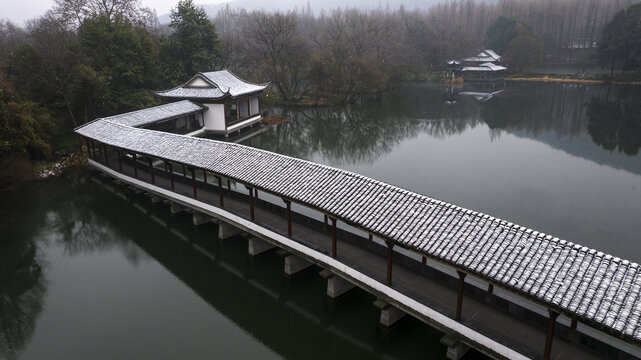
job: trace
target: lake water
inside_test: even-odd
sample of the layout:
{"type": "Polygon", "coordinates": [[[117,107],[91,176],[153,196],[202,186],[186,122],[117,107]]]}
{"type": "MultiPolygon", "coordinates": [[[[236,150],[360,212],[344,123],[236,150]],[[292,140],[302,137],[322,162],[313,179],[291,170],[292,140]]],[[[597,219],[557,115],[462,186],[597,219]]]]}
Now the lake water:
{"type": "MultiPolygon", "coordinates": [[[[123,199],[95,182],[102,179],[81,169],[50,180],[24,185],[1,194],[0,219],[0,359],[57,359],[80,358],[104,359],[247,358],[418,358],[441,359],[446,351],[439,343],[440,334],[414,319],[407,319],[390,331],[377,327],[378,313],[369,294],[357,291],[335,303],[325,301],[325,281],[312,271],[289,279],[282,276],[282,261],[275,252],[251,260],[242,241],[218,241],[214,225],[194,228],[188,215],[171,216],[164,205],[152,206],[143,195],[123,199]]],[[[261,133],[243,143],[347,169],[437,198],[473,209],[641,263],[641,114],[641,92],[639,88],[542,84],[509,84],[504,88],[479,89],[411,86],[375,105],[330,109],[286,109],[289,122],[264,127],[261,133]]]]}

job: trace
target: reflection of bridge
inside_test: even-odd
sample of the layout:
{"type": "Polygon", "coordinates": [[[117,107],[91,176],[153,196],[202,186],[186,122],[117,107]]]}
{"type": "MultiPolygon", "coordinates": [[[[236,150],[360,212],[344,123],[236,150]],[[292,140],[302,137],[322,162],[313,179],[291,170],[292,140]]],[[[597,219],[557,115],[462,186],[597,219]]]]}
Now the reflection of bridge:
{"type": "MultiPolygon", "coordinates": [[[[454,334],[451,348],[461,350],[464,343],[496,358],[541,357],[550,358],[557,316],[562,315],[572,320],[570,326],[560,326],[555,347],[556,356],[591,358],[592,354],[583,349],[583,343],[597,344],[592,327],[636,345],[641,344],[641,306],[638,302],[641,284],[637,278],[638,265],[494,218],[391,186],[350,172],[239,145],[133,128],[100,119],[76,130],[86,138],[92,157],[89,164],[124,182],[172,202],[173,210],[188,207],[198,212],[194,217],[195,223],[215,217],[223,237],[237,229],[252,235],[250,250],[255,253],[273,244],[287,250],[286,271],[293,273],[313,263],[330,270],[328,293],[339,294],[354,284],[374,294],[385,301],[381,318],[392,322],[403,310],[444,332],[454,334]],[[223,190],[223,177],[248,188],[248,196],[223,190]],[[332,220],[331,231],[325,231],[323,223],[301,214],[311,210],[332,220]],[[424,265],[427,258],[447,268],[446,273],[456,273],[456,280],[424,265]],[[285,209],[257,198],[257,190],[284,201],[285,209]],[[369,239],[336,229],[339,220],[359,234],[367,234],[369,239]],[[466,306],[467,317],[462,316],[463,296],[469,294],[466,306]],[[151,166],[155,159],[165,163],[164,170],[151,166]],[[518,300],[508,301],[504,291],[518,295],[518,300]],[[475,286],[465,284],[465,276],[473,275],[475,286]],[[486,293],[480,290],[480,282],[490,283],[486,293]],[[292,211],[292,204],[301,208],[299,213],[292,211]],[[176,174],[173,170],[176,165],[183,169],[176,174]],[[507,313],[525,313],[519,318],[507,313]],[[213,174],[215,184],[207,183],[213,174]],[[403,250],[394,253],[395,245],[403,250]],[[494,286],[502,290],[495,295],[494,286]],[[541,314],[549,312],[547,321],[541,314]]],[[[609,354],[616,350],[602,343],[594,347],[609,354]]]]}
{"type": "Polygon", "coordinates": [[[134,208],[148,215],[150,219],[168,230],[175,237],[146,239],[133,238],[135,243],[193,290],[214,308],[255,336],[266,345],[287,359],[297,352],[291,348],[291,339],[282,336],[280,328],[291,326],[287,331],[292,336],[302,329],[305,333],[325,334],[354,348],[363,356],[370,358],[382,357],[387,359],[404,358],[390,353],[382,353],[367,340],[356,334],[351,334],[345,330],[340,322],[348,319],[326,319],[318,315],[314,308],[310,307],[299,299],[285,296],[279,287],[280,281],[267,283],[254,272],[248,271],[245,259],[236,258],[237,252],[227,250],[238,247],[237,239],[225,243],[223,252],[215,248],[214,244],[193,241],[191,232],[171,221],[164,220],[159,208],[153,208],[142,202],[146,198],[128,196],[126,189],[120,188],[111,182],[94,176],[94,180],[108,190],[132,203],[134,208]],[[276,332],[269,319],[288,319],[276,332]],[[243,294],[243,301],[238,301],[238,294],[243,294]],[[201,276],[206,272],[208,276],[201,276]],[[268,312],[263,310],[269,308],[268,312]]]}

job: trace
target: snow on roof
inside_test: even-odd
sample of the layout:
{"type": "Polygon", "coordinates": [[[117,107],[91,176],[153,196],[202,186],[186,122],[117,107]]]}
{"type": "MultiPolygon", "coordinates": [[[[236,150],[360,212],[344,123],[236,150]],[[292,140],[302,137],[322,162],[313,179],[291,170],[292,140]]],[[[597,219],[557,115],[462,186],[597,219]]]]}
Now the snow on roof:
{"type": "Polygon", "coordinates": [[[465,67],[461,70],[464,71],[486,71],[484,72],[491,71],[491,72],[505,70],[508,68],[502,66],[491,63],[485,63],[478,66],[470,67],[465,67]]]}
{"type": "Polygon", "coordinates": [[[415,193],[351,172],[238,144],[131,127],[113,120],[100,119],[75,129],[78,134],[109,145],[146,155],[199,168],[313,208],[372,234],[486,280],[561,313],[631,342],[641,345],[641,273],[637,264],[484,214],[415,193]]]}
{"type": "Polygon", "coordinates": [[[228,96],[235,97],[251,94],[265,90],[271,84],[255,84],[242,80],[230,71],[225,69],[220,71],[198,73],[185,83],[172,89],[153,92],[158,96],[170,98],[205,99],[210,99],[217,100],[228,96]],[[198,79],[203,81],[207,84],[204,86],[191,86],[190,84],[198,79]]]}
{"type": "Polygon", "coordinates": [[[484,50],[485,53],[496,60],[498,60],[502,57],[497,54],[497,53],[490,49],[488,49],[484,50]]]}
{"type": "Polygon", "coordinates": [[[204,107],[187,100],[172,103],[121,114],[99,119],[97,120],[106,120],[127,126],[136,127],[142,126],[163,120],[190,114],[204,110],[204,107]]]}
{"type": "Polygon", "coordinates": [[[457,65],[461,64],[461,62],[456,60],[451,60],[446,63],[449,65],[457,65]]]}
{"type": "Polygon", "coordinates": [[[472,57],[464,59],[464,61],[469,62],[495,62],[500,60],[501,58],[502,57],[492,50],[488,49],[482,51],[474,57],[472,57]]]}

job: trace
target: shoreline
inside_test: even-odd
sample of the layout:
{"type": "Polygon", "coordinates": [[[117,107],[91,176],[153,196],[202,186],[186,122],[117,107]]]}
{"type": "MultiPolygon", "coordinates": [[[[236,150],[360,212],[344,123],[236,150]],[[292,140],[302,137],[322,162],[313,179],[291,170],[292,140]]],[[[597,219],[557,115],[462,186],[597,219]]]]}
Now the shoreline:
{"type": "Polygon", "coordinates": [[[527,77],[505,78],[504,81],[521,82],[540,82],[563,83],[588,84],[599,84],[622,85],[641,85],[641,81],[613,81],[590,79],[582,79],[560,78],[552,78],[545,76],[547,77],[527,77]]]}

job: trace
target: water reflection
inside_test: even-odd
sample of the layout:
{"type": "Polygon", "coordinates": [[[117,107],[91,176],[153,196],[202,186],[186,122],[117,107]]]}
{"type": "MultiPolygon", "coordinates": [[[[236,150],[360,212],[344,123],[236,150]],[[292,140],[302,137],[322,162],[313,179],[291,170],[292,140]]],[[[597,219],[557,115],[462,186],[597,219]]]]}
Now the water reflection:
{"type": "Polygon", "coordinates": [[[611,97],[615,97],[611,100],[609,90],[604,97],[593,97],[588,104],[588,110],[587,114],[589,119],[588,128],[594,142],[606,150],[612,151],[616,149],[630,156],[638,154],[641,147],[641,98],[638,92],[631,89],[626,89],[611,97]]]}
{"type": "Polygon", "coordinates": [[[15,225],[22,223],[26,219],[31,219],[35,225],[44,218],[45,213],[37,208],[31,206],[34,201],[38,201],[39,197],[32,194],[26,194],[24,201],[18,201],[20,188],[16,191],[2,193],[3,199],[0,206],[0,216],[3,220],[0,224],[0,231],[3,235],[0,244],[0,359],[13,359],[26,347],[34,333],[37,319],[43,310],[43,301],[47,288],[43,272],[43,260],[37,246],[32,238],[37,231],[37,227],[33,226],[20,227],[15,225]]]}
{"type": "Polygon", "coordinates": [[[33,242],[27,241],[20,241],[16,243],[2,245],[0,260],[0,359],[14,359],[19,352],[28,344],[34,332],[36,325],[36,321],[43,309],[43,301],[46,290],[46,285],[41,264],[42,260],[38,255],[37,248],[33,242]]]}
{"type": "Polygon", "coordinates": [[[320,155],[327,162],[335,166],[371,163],[390,152],[400,143],[423,134],[439,139],[461,134],[480,125],[487,126],[490,140],[498,139],[504,132],[541,141],[583,157],[602,163],[604,157],[599,155],[596,145],[610,151],[617,147],[626,155],[637,155],[641,137],[640,112],[641,94],[638,87],[612,87],[596,85],[564,84],[509,83],[473,86],[467,85],[459,88],[435,86],[410,86],[379,104],[330,108],[275,110],[284,114],[291,120],[287,123],[269,126],[260,136],[243,142],[249,145],[303,158],[311,159],[320,155]],[[590,134],[595,148],[565,149],[568,143],[558,144],[550,138],[566,138],[570,141],[590,134]]]}

